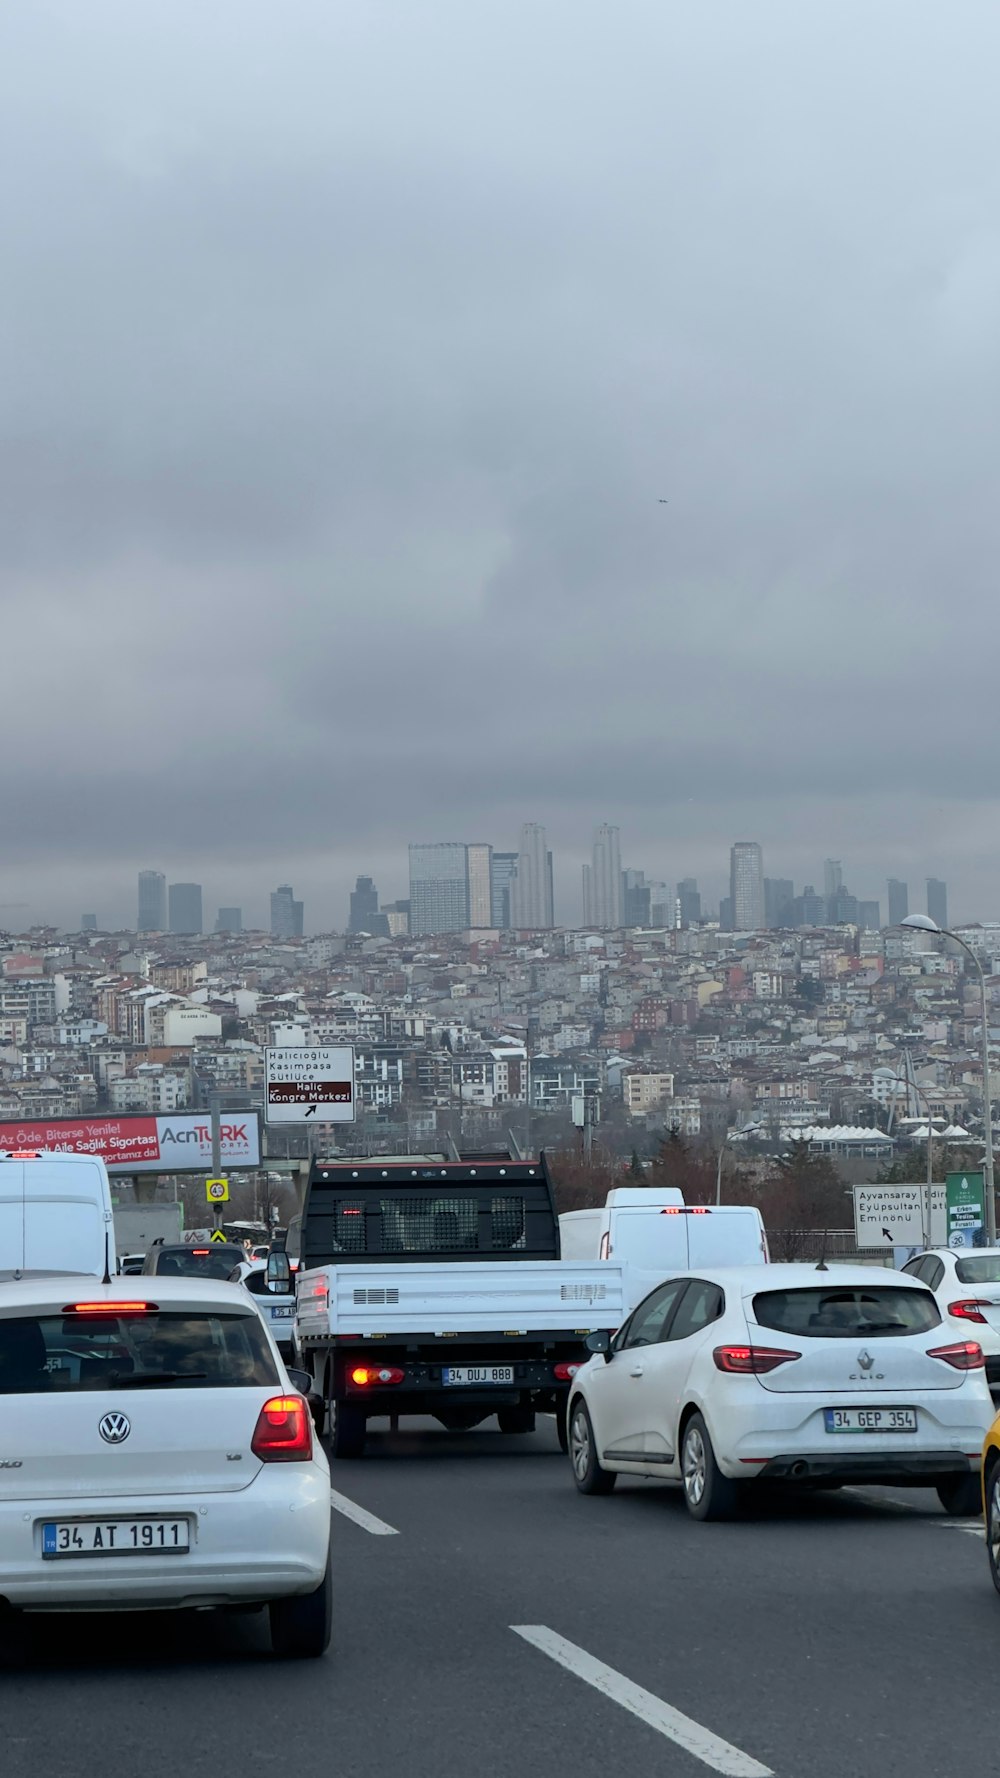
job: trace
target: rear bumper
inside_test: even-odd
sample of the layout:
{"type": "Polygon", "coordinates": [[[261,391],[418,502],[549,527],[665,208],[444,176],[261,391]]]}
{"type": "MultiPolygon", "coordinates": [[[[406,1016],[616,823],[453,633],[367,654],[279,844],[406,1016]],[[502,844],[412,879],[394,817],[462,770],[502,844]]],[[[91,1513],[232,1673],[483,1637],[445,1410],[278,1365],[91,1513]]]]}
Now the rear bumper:
{"type": "Polygon", "coordinates": [[[787,1454],[774,1457],[756,1471],[757,1479],[794,1482],[827,1481],[862,1484],[932,1486],[938,1479],[964,1473],[978,1473],[980,1462],[967,1455],[945,1450],[925,1451],[911,1453],[882,1451],[877,1452],[831,1453],[825,1451],[787,1454]]]}
{"type": "Polygon", "coordinates": [[[324,1459],[300,1465],[267,1465],[246,1489],[218,1494],[94,1497],[9,1501],[0,1506],[0,1603],[27,1610],[131,1610],[250,1604],[314,1590],[325,1575],[330,1543],[330,1491],[328,1467],[324,1459]],[[41,1525],[47,1519],[119,1519],[154,1515],[188,1519],[191,1550],[177,1555],[132,1555],[45,1560],[41,1555],[41,1525]]]}

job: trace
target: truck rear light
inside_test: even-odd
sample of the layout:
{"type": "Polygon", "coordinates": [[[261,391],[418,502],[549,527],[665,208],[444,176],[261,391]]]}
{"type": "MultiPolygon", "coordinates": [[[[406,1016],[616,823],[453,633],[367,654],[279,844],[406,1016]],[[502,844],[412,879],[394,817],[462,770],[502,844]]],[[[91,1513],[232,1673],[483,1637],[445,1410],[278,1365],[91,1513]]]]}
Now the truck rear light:
{"type": "Polygon", "coordinates": [[[357,1365],[350,1370],[350,1380],[356,1387],[385,1386],[401,1384],[405,1378],[405,1371],[399,1367],[386,1365],[357,1365]]]}
{"type": "Polygon", "coordinates": [[[969,1371],[981,1368],[986,1364],[981,1346],[975,1341],[960,1342],[929,1350],[927,1355],[941,1360],[959,1371],[969,1371]]]}
{"type": "Polygon", "coordinates": [[[986,1318],[981,1310],[993,1306],[987,1302],[976,1299],[961,1299],[948,1305],[948,1314],[972,1322],[986,1325],[986,1318]]]}
{"type": "Polygon", "coordinates": [[[554,1377],[560,1381],[569,1381],[576,1375],[584,1361],[579,1361],[556,1363],[553,1368],[554,1377]]]}
{"type": "Polygon", "coordinates": [[[312,1418],[306,1402],[301,1396],[282,1396],[269,1399],[261,1409],[251,1444],[252,1453],[263,1461],[309,1461],[312,1456],[312,1418]]]}
{"type": "Polygon", "coordinates": [[[802,1355],[799,1351],[746,1345],[725,1345],[714,1349],[713,1356],[716,1367],[723,1372],[733,1374],[766,1374],[786,1363],[799,1359],[802,1355]]]}
{"type": "Polygon", "coordinates": [[[104,1314],[139,1314],[157,1311],[158,1305],[144,1301],[119,1300],[92,1302],[81,1302],[65,1305],[62,1313],[87,1315],[104,1314]]]}

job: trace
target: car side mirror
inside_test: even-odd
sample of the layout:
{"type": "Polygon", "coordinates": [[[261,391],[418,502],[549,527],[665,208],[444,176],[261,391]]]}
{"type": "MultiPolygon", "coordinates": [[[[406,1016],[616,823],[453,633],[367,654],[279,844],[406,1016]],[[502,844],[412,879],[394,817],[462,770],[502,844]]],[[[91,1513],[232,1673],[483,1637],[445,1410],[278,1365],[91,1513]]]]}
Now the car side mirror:
{"type": "Polygon", "coordinates": [[[287,1293],[291,1288],[291,1270],[287,1254],[282,1250],[272,1250],[267,1259],[266,1276],[267,1287],[269,1291],[277,1293],[287,1293]]]}
{"type": "Polygon", "coordinates": [[[313,1379],[309,1372],[301,1369],[286,1366],[287,1373],[292,1386],[307,1398],[313,1390],[313,1379]]]}
{"type": "Polygon", "coordinates": [[[593,1354],[602,1353],[607,1363],[611,1357],[611,1335],[607,1329],[601,1329],[595,1331],[587,1336],[584,1343],[587,1349],[593,1354]]]}

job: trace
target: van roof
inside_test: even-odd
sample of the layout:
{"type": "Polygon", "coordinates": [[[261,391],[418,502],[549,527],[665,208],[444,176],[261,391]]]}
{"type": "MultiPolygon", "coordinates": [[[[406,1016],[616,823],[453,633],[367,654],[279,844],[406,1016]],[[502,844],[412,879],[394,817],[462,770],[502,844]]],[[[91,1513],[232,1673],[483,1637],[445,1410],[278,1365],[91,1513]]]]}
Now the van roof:
{"type": "Polygon", "coordinates": [[[47,1165],[56,1164],[73,1167],[103,1165],[102,1156],[83,1154],[61,1150],[33,1149],[18,1149],[16,1150],[0,1150],[0,1163],[13,1161],[29,1164],[33,1161],[43,1162],[47,1165]]]}

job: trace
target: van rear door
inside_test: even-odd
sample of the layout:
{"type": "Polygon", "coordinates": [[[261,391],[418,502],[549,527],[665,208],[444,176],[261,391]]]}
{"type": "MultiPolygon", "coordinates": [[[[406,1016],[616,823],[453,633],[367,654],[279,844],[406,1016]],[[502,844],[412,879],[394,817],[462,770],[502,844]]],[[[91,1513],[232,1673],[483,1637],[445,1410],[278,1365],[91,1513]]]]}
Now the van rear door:
{"type": "Polygon", "coordinates": [[[751,1206],[721,1206],[692,1211],[685,1219],[688,1225],[689,1265],[691,1269],[719,1266],[741,1266],[765,1263],[768,1257],[760,1213],[751,1206]]]}
{"type": "Polygon", "coordinates": [[[24,1250],[24,1165],[22,1161],[0,1157],[0,1276],[23,1270],[24,1250]]]}
{"type": "Polygon", "coordinates": [[[23,1180],[23,1248],[22,1269],[26,1272],[103,1274],[106,1258],[105,1245],[110,1227],[103,1171],[99,1163],[86,1157],[74,1158],[69,1166],[59,1157],[41,1157],[21,1164],[23,1180]]]}

